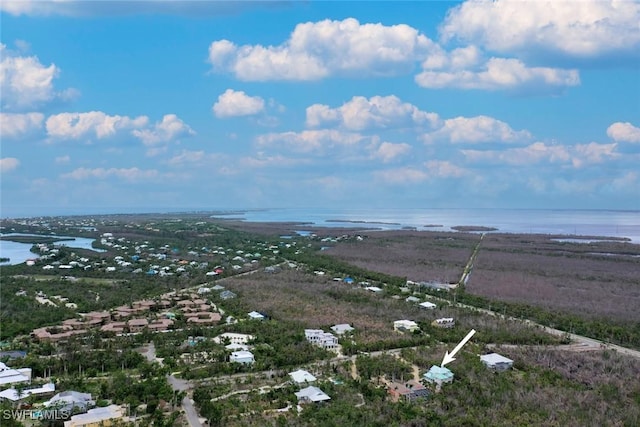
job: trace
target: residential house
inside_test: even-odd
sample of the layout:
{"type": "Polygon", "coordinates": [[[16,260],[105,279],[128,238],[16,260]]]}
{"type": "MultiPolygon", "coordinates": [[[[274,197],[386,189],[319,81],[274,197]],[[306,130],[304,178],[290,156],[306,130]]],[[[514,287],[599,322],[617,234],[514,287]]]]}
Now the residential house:
{"type": "Polygon", "coordinates": [[[507,358],[499,354],[495,353],[491,353],[486,355],[480,356],[481,361],[490,369],[497,371],[503,371],[507,370],[511,368],[513,364],[513,360],[507,358]]]}
{"type": "Polygon", "coordinates": [[[429,309],[434,309],[437,307],[436,304],[426,301],[421,303],[418,305],[422,308],[429,309]]]}
{"type": "Polygon", "coordinates": [[[444,367],[433,365],[428,372],[423,375],[423,379],[428,382],[440,385],[444,383],[449,383],[453,381],[454,375],[450,370],[444,367]]]}
{"type": "Polygon", "coordinates": [[[412,332],[419,330],[419,328],[418,324],[414,321],[404,319],[406,320],[400,320],[394,321],[394,330],[398,332],[403,332],[407,331],[412,332]]]}
{"type": "Polygon", "coordinates": [[[392,382],[388,384],[387,389],[388,392],[391,397],[392,401],[396,402],[402,399],[408,401],[413,401],[419,399],[428,397],[429,391],[420,383],[414,380],[410,380],[405,383],[392,382]]]}
{"type": "Polygon", "coordinates": [[[420,301],[420,299],[414,296],[410,296],[405,299],[406,302],[416,303],[420,301]]]}
{"type": "Polygon", "coordinates": [[[4,362],[0,362],[0,387],[13,384],[22,383],[30,383],[32,376],[32,372],[31,368],[24,368],[16,369],[8,367],[4,362]]]}
{"type": "Polygon", "coordinates": [[[0,401],[5,401],[9,402],[13,405],[16,405],[23,401],[31,396],[36,396],[41,397],[55,392],[55,383],[49,383],[40,387],[25,389],[19,391],[14,388],[7,389],[0,392],[0,401]]]}
{"type": "Polygon", "coordinates": [[[312,383],[314,382],[318,379],[310,373],[308,371],[299,369],[293,372],[290,372],[289,375],[294,383],[299,384],[312,383]]]}
{"type": "Polygon", "coordinates": [[[254,355],[249,351],[236,351],[231,353],[230,358],[230,362],[246,364],[252,364],[255,362],[254,355]]]}
{"type": "Polygon", "coordinates": [[[86,413],[72,416],[69,420],[64,422],[64,427],[91,427],[115,425],[119,420],[126,421],[126,410],[122,406],[116,405],[110,405],[106,407],[93,408],[86,413]]]}
{"type": "Polygon", "coordinates": [[[262,320],[266,319],[266,316],[256,311],[253,311],[247,314],[251,320],[262,320]]]}
{"type": "Polygon", "coordinates": [[[226,342],[228,340],[230,344],[246,344],[251,341],[255,338],[253,335],[236,333],[224,333],[212,339],[219,344],[226,342]]]}
{"type": "Polygon", "coordinates": [[[234,292],[227,290],[223,290],[219,295],[221,299],[226,300],[232,299],[236,297],[237,296],[234,292]]]}
{"type": "Polygon", "coordinates": [[[331,328],[336,334],[341,335],[354,331],[354,328],[349,324],[337,324],[331,327],[331,328]]]}
{"type": "Polygon", "coordinates": [[[455,326],[455,322],[454,318],[438,318],[440,319],[435,319],[431,324],[431,325],[442,328],[452,328],[455,326]]]}
{"type": "Polygon", "coordinates": [[[55,395],[52,399],[43,403],[44,408],[55,409],[62,411],[67,411],[86,412],[91,407],[95,406],[95,402],[92,398],[92,395],[88,393],[83,393],[75,391],[65,391],[55,395]]]}
{"type": "Polygon", "coordinates": [[[327,401],[331,399],[327,394],[317,387],[313,386],[309,386],[295,393],[299,404],[310,403],[315,403],[327,401]]]}
{"type": "Polygon", "coordinates": [[[206,324],[211,324],[219,322],[221,320],[221,316],[219,313],[204,311],[198,312],[185,313],[187,323],[206,324]]]}
{"type": "Polygon", "coordinates": [[[127,322],[128,327],[130,332],[135,333],[135,332],[139,332],[146,328],[147,327],[149,323],[147,319],[145,318],[141,318],[143,319],[132,319],[127,322]]]}
{"type": "Polygon", "coordinates": [[[322,330],[309,329],[305,329],[305,338],[311,343],[324,349],[333,351],[338,349],[338,340],[336,336],[330,333],[326,332],[322,330]]]}

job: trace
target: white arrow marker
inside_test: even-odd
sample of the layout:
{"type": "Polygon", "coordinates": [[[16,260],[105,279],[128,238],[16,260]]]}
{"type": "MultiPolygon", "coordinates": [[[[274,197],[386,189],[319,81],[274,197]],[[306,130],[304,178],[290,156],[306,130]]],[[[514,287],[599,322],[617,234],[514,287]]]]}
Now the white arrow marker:
{"type": "Polygon", "coordinates": [[[443,367],[447,364],[455,360],[456,360],[453,356],[467,343],[476,332],[473,328],[463,339],[452,351],[451,353],[445,351],[445,355],[441,364],[441,367],[443,367]]]}

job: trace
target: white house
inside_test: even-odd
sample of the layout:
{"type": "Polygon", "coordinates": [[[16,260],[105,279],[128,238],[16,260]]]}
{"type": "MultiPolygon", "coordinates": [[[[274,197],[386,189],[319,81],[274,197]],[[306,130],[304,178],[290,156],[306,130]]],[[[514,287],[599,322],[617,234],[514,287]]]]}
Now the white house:
{"type": "Polygon", "coordinates": [[[438,318],[440,319],[435,319],[431,324],[438,327],[443,328],[452,328],[455,326],[455,322],[454,318],[438,318]]]}
{"type": "Polygon", "coordinates": [[[7,385],[19,383],[30,382],[32,377],[32,372],[31,368],[25,368],[15,369],[8,367],[2,362],[0,362],[0,387],[7,385]]]}
{"type": "Polygon", "coordinates": [[[112,404],[106,407],[100,407],[89,410],[87,413],[72,416],[69,420],[64,422],[64,427],[69,427],[115,425],[112,421],[124,419],[126,415],[126,409],[121,406],[112,404]]]}
{"type": "Polygon", "coordinates": [[[418,305],[422,308],[429,309],[434,309],[436,308],[436,304],[426,301],[421,303],[418,305]]]}
{"type": "Polygon", "coordinates": [[[230,362],[240,363],[245,364],[252,364],[255,362],[254,355],[249,351],[236,351],[231,353],[230,358],[230,362]]]}
{"type": "Polygon", "coordinates": [[[327,350],[336,350],[338,347],[338,340],[336,336],[330,333],[325,332],[322,330],[309,329],[305,329],[305,338],[311,343],[327,350]]]}
{"type": "Polygon", "coordinates": [[[486,355],[480,356],[481,361],[490,369],[497,371],[503,371],[507,370],[511,368],[513,364],[513,360],[507,358],[499,354],[495,353],[491,353],[486,355]]]}
{"type": "Polygon", "coordinates": [[[410,296],[405,299],[406,302],[415,303],[419,302],[420,300],[420,299],[414,296],[410,296]]]}
{"type": "Polygon", "coordinates": [[[10,388],[0,392],[0,400],[4,400],[9,401],[13,403],[18,402],[30,396],[37,396],[41,395],[55,392],[55,383],[49,383],[39,387],[35,388],[25,389],[19,391],[14,388],[10,388]]]}
{"type": "Polygon", "coordinates": [[[264,320],[266,317],[262,314],[256,311],[251,311],[253,312],[248,313],[249,318],[253,320],[264,320]]]}
{"type": "Polygon", "coordinates": [[[299,403],[314,403],[326,401],[332,399],[320,389],[314,386],[309,386],[295,393],[295,394],[298,399],[299,403]]]}
{"type": "Polygon", "coordinates": [[[220,344],[228,340],[230,344],[246,344],[251,341],[255,338],[253,335],[236,333],[223,333],[212,340],[219,344],[220,344]]]}
{"type": "Polygon", "coordinates": [[[310,373],[308,371],[299,369],[293,372],[290,372],[289,375],[292,379],[292,381],[298,384],[310,383],[314,382],[318,379],[310,373]]]}
{"type": "Polygon", "coordinates": [[[418,324],[414,321],[404,319],[406,320],[400,320],[394,321],[394,330],[399,332],[410,331],[408,332],[413,332],[417,330],[419,330],[419,328],[418,324]]]}
{"type": "Polygon", "coordinates": [[[337,324],[333,326],[330,328],[334,331],[333,332],[339,335],[341,335],[352,332],[355,329],[349,324],[337,324]]]}

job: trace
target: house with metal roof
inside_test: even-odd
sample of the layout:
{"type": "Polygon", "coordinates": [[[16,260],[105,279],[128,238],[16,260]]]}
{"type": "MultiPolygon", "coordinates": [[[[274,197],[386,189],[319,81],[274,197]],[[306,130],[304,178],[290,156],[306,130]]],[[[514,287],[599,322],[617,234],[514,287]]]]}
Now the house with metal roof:
{"type": "Polygon", "coordinates": [[[299,369],[293,372],[290,372],[289,375],[294,383],[301,384],[308,383],[312,383],[314,382],[318,379],[310,373],[308,371],[299,369]]]}
{"type": "Polygon", "coordinates": [[[513,360],[507,358],[499,354],[495,353],[491,353],[486,355],[480,356],[481,361],[490,369],[497,371],[503,371],[507,370],[511,368],[513,364],[513,360]]]}
{"type": "Polygon", "coordinates": [[[298,403],[302,404],[305,403],[317,403],[327,401],[332,398],[317,387],[313,386],[310,386],[300,390],[299,392],[295,392],[295,394],[298,399],[298,403]]]}

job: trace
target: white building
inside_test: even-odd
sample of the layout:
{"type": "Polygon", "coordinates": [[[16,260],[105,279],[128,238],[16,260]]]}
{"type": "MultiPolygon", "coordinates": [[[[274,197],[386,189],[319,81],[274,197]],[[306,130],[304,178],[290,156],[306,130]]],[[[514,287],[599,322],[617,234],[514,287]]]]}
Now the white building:
{"type": "Polygon", "coordinates": [[[355,329],[349,324],[337,324],[333,326],[330,328],[334,331],[333,332],[339,335],[341,335],[352,332],[355,329]]]}
{"type": "Polygon", "coordinates": [[[308,371],[299,369],[293,372],[290,372],[289,375],[292,379],[292,381],[298,384],[310,383],[314,382],[318,379],[310,373],[308,371]]]}
{"type": "Polygon", "coordinates": [[[264,320],[266,317],[262,314],[256,311],[251,311],[253,312],[248,313],[249,318],[253,320],[264,320]]]}
{"type": "Polygon", "coordinates": [[[418,324],[414,321],[404,319],[406,320],[400,320],[394,321],[394,330],[400,332],[408,331],[411,332],[418,330],[419,330],[419,328],[418,324]]]}
{"type": "Polygon", "coordinates": [[[436,304],[426,301],[421,303],[418,305],[422,308],[429,309],[434,309],[437,307],[436,304]]]}
{"type": "Polygon", "coordinates": [[[236,333],[223,333],[212,340],[219,344],[224,343],[227,339],[230,344],[246,344],[251,341],[255,338],[253,335],[236,333]]]}
{"type": "Polygon", "coordinates": [[[64,427],[79,427],[105,425],[113,425],[112,420],[124,419],[126,414],[125,408],[117,405],[110,405],[110,406],[91,409],[86,413],[72,416],[69,420],[64,422],[64,427]]]}
{"type": "Polygon", "coordinates": [[[329,350],[334,350],[338,349],[338,340],[336,336],[330,333],[325,332],[322,330],[309,329],[305,329],[305,338],[311,343],[324,349],[329,350]]]}
{"type": "Polygon", "coordinates": [[[2,362],[0,362],[0,387],[4,386],[18,383],[31,382],[32,372],[31,368],[25,368],[15,369],[8,367],[2,362]]]}
{"type": "Polygon", "coordinates": [[[231,353],[230,358],[230,362],[246,364],[252,364],[255,362],[254,355],[249,351],[236,351],[231,353]]]}
{"type": "Polygon", "coordinates": [[[495,353],[491,353],[486,355],[480,356],[481,361],[490,369],[497,371],[503,371],[507,370],[511,368],[513,364],[513,360],[507,358],[499,354],[495,353]]]}
{"type": "Polygon", "coordinates": [[[454,318],[438,318],[440,319],[435,319],[432,323],[433,326],[436,326],[442,328],[452,328],[455,326],[455,322],[454,318]]]}
{"type": "Polygon", "coordinates": [[[328,395],[318,388],[313,386],[309,386],[295,393],[295,394],[298,399],[299,403],[314,403],[326,401],[332,399],[328,395]]]}

